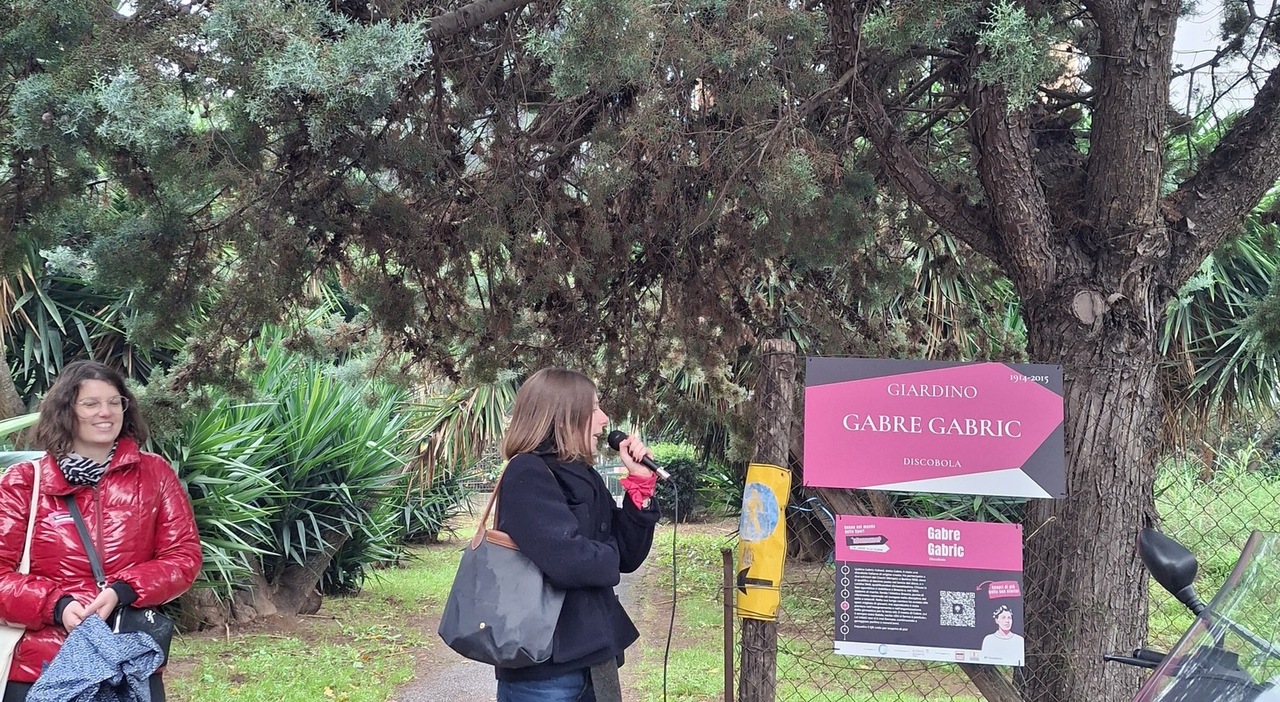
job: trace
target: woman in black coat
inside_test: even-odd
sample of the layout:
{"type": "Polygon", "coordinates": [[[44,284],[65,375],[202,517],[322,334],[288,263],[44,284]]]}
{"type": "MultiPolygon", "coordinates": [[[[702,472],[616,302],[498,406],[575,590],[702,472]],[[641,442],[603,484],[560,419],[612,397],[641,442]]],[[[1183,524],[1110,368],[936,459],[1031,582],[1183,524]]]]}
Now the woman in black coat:
{"type": "Polygon", "coordinates": [[[594,450],[610,418],[600,408],[594,384],[582,373],[551,367],[534,374],[517,391],[510,424],[502,442],[502,454],[508,461],[499,488],[496,529],[507,533],[524,555],[542,570],[551,584],[567,593],[554,635],[551,660],[535,666],[516,669],[497,668],[498,702],[596,702],[596,686],[615,689],[623,651],[640,636],[613,591],[622,573],[637,570],[649,552],[659,512],[653,493],[657,477],[638,461],[653,454],[637,439],[627,439],[618,449],[629,475],[622,481],[628,492],[619,508],[593,466],[594,450]]]}

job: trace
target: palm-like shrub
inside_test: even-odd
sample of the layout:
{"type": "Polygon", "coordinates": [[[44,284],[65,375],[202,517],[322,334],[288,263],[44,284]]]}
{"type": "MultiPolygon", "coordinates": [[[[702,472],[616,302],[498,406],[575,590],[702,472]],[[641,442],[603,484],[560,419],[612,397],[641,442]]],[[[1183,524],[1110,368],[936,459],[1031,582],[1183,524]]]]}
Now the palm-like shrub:
{"type": "Polygon", "coordinates": [[[656,443],[651,447],[658,462],[671,476],[670,480],[658,483],[656,492],[664,518],[685,522],[736,515],[741,505],[743,483],[733,471],[696,446],[684,443],[656,443]],[[678,516],[675,511],[678,505],[678,516]]]}
{"type": "Polygon", "coordinates": [[[65,363],[81,358],[92,358],[113,367],[130,379],[144,381],[156,366],[170,366],[183,343],[177,331],[143,346],[138,346],[126,331],[132,321],[134,306],[133,293],[95,285],[87,262],[68,255],[48,256],[26,241],[21,264],[9,275],[0,277],[0,353],[6,353],[18,392],[28,401],[43,395],[65,363]]]}
{"type": "Polygon", "coordinates": [[[193,416],[178,436],[153,439],[150,448],[164,456],[173,464],[189,493],[201,537],[204,563],[198,586],[211,588],[224,600],[237,587],[249,582],[258,557],[265,555],[271,540],[271,519],[279,508],[280,501],[272,459],[275,446],[263,416],[245,413],[231,400],[226,397],[217,399],[208,410],[193,416]]]}
{"type": "Polygon", "coordinates": [[[483,478],[477,461],[473,460],[460,466],[427,473],[418,469],[411,471],[405,490],[404,499],[396,516],[405,542],[411,544],[424,544],[436,542],[450,520],[461,513],[468,504],[468,498],[475,492],[468,484],[483,478]]]}
{"type": "Polygon", "coordinates": [[[184,426],[180,434],[154,447],[174,461],[191,494],[207,558],[201,581],[218,593],[234,596],[215,607],[206,598],[193,603],[194,618],[215,622],[218,615],[245,619],[264,614],[309,612],[319,608],[321,594],[357,590],[371,565],[397,558],[404,534],[398,518],[404,495],[409,440],[404,432],[403,392],[379,381],[346,381],[333,372],[334,366],[284,351],[279,334],[268,332],[250,352],[254,397],[246,399],[221,395],[184,426]]]}
{"type": "Polygon", "coordinates": [[[15,463],[30,459],[39,454],[36,452],[11,450],[9,440],[15,435],[35,424],[39,417],[39,413],[31,413],[7,419],[0,420],[0,473],[4,472],[7,467],[15,463]]]}
{"type": "Polygon", "coordinates": [[[398,535],[373,517],[381,504],[403,494],[404,469],[408,462],[403,435],[404,416],[397,411],[402,394],[385,384],[373,381],[358,385],[341,381],[319,364],[288,354],[276,343],[259,353],[262,365],[256,377],[259,396],[273,401],[244,404],[237,409],[249,416],[259,415],[273,451],[268,460],[275,472],[278,503],[270,520],[271,538],[261,559],[261,574],[271,589],[276,607],[295,613],[319,604],[312,599],[312,592],[326,581],[337,591],[357,586],[365,567],[386,556],[386,549],[399,542],[398,535]],[[342,549],[354,536],[363,549],[342,549]]]}
{"type": "Polygon", "coordinates": [[[656,461],[669,473],[671,479],[657,483],[656,495],[664,518],[675,521],[688,522],[696,517],[700,509],[699,498],[701,466],[695,457],[694,448],[687,444],[658,443],[651,447],[656,461]]]}
{"type": "Polygon", "coordinates": [[[408,430],[419,453],[409,476],[402,516],[406,531],[406,540],[411,543],[428,543],[436,540],[448,520],[460,512],[470,492],[467,483],[494,478],[502,466],[497,449],[518,384],[513,377],[503,377],[492,383],[457,388],[445,393],[430,395],[410,406],[408,430]]]}

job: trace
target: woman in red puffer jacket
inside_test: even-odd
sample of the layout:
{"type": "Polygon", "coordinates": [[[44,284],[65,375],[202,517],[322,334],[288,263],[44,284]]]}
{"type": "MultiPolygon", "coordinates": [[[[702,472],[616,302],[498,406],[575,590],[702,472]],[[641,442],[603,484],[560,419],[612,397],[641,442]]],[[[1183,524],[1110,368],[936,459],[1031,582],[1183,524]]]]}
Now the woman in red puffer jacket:
{"type": "MultiPolygon", "coordinates": [[[[160,456],[138,450],[149,431],[119,373],[99,363],[83,361],[67,365],[41,404],[35,438],[46,453],[40,460],[14,465],[0,477],[0,620],[26,628],[8,672],[3,702],[22,702],[45,664],[52,660],[70,631],[92,614],[107,619],[118,606],[156,607],[189,590],[201,568],[201,547],[189,498],[171,466],[160,456]],[[73,495],[103,563],[108,587],[98,590],[86,551],[64,499],[73,495]],[[31,550],[30,574],[16,573],[23,555],[35,471],[40,471],[40,491],[31,550]]],[[[151,678],[152,700],[165,700],[159,671],[151,678]]]]}

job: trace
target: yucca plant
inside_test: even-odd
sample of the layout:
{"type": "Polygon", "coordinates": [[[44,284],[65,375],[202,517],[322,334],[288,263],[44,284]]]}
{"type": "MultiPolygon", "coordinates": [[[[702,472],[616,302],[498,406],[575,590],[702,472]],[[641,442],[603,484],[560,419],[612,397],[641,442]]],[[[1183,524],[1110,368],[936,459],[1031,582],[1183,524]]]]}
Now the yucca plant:
{"type": "Polygon", "coordinates": [[[379,500],[369,512],[368,519],[351,535],[334,556],[322,579],[320,590],[326,594],[353,594],[359,592],[370,572],[384,566],[400,562],[404,558],[405,527],[402,521],[403,504],[398,494],[379,500]]]}
{"type": "Polygon", "coordinates": [[[150,348],[140,348],[129,340],[126,328],[133,306],[131,293],[100,288],[92,283],[87,268],[79,261],[49,262],[43,253],[28,244],[24,251],[25,256],[17,271],[6,277],[0,277],[0,350],[8,354],[18,390],[27,400],[42,395],[65,364],[77,358],[92,358],[115,368],[130,379],[145,380],[155,366],[171,364],[183,342],[176,332],[161,345],[150,348]]]}
{"type": "Polygon", "coordinates": [[[1211,454],[1216,448],[1207,440],[1243,412],[1260,410],[1270,414],[1280,376],[1280,362],[1258,344],[1258,335],[1249,322],[1251,314],[1273,285],[1280,263],[1274,242],[1280,235],[1280,226],[1265,223],[1260,213],[1279,196],[1275,194],[1247,219],[1243,234],[1208,258],[1170,306],[1160,347],[1166,362],[1161,374],[1162,388],[1169,409],[1163,437],[1171,444],[1184,446],[1199,439],[1211,454]]]}
{"type": "Polygon", "coordinates": [[[894,514],[901,517],[1015,523],[1021,522],[1025,508],[1025,500],[1013,498],[950,495],[927,493],[886,493],[889,502],[894,508],[894,514]]]}
{"type": "Polygon", "coordinates": [[[502,465],[497,449],[518,384],[514,376],[503,376],[492,383],[461,387],[436,395],[429,395],[409,405],[406,410],[409,419],[407,429],[418,454],[406,485],[406,497],[401,514],[405,529],[405,538],[410,543],[427,543],[435,541],[448,520],[462,510],[469,494],[467,483],[494,479],[502,465]]]}
{"type": "Polygon", "coordinates": [[[1,420],[0,421],[0,472],[15,463],[32,459],[39,456],[41,452],[11,450],[9,441],[12,436],[32,426],[37,422],[39,417],[37,412],[1,420]]]}
{"type": "MultiPolygon", "coordinates": [[[[402,430],[406,419],[397,409],[403,397],[388,385],[371,381],[361,386],[341,382],[318,363],[290,356],[269,337],[259,347],[258,392],[273,402],[244,406],[244,412],[266,412],[263,429],[279,452],[271,457],[281,502],[271,518],[271,540],[261,561],[261,573],[273,590],[273,603],[282,611],[296,613],[315,605],[311,595],[347,542],[362,531],[365,544],[390,545],[393,538],[370,517],[383,501],[402,495],[408,461],[402,430]]],[[[341,573],[364,568],[376,560],[369,548],[349,557],[357,560],[335,566],[341,573]]],[[[350,583],[351,576],[331,577],[330,582],[350,583]]]]}
{"type": "Polygon", "coordinates": [[[475,458],[459,467],[436,471],[430,478],[430,482],[421,481],[416,472],[410,474],[411,483],[406,486],[405,499],[401,502],[398,517],[404,543],[411,544],[427,544],[437,542],[450,520],[461,514],[468,505],[468,499],[475,491],[472,485],[489,477],[479,466],[479,459],[475,458]]]}
{"type": "Polygon", "coordinates": [[[429,484],[437,470],[456,468],[479,462],[482,458],[496,465],[497,447],[507,422],[507,417],[519,384],[514,376],[504,375],[493,382],[456,388],[447,393],[427,396],[410,406],[410,433],[420,445],[420,458],[417,465],[416,485],[429,484]]]}
{"type": "Polygon", "coordinates": [[[397,516],[403,503],[407,456],[403,417],[399,412],[404,393],[382,382],[345,380],[335,365],[285,351],[282,331],[268,328],[246,353],[253,397],[245,398],[219,394],[173,437],[154,447],[171,459],[188,485],[205,549],[203,583],[225,596],[220,606],[195,592],[187,621],[217,622],[228,617],[244,619],[272,612],[292,614],[314,611],[320,604],[319,594],[357,590],[371,565],[397,559],[404,536],[397,516]]]}
{"type": "Polygon", "coordinates": [[[909,245],[909,257],[914,274],[912,287],[917,299],[899,298],[892,306],[896,315],[904,315],[909,306],[921,304],[923,314],[920,320],[925,332],[920,339],[923,356],[931,358],[966,359],[1000,357],[1007,348],[1022,348],[1025,344],[1025,325],[1021,317],[1019,301],[1010,283],[987,263],[972,254],[951,236],[939,233],[924,242],[909,245]]]}
{"type": "Polygon", "coordinates": [[[269,554],[265,549],[272,542],[270,522],[281,502],[272,460],[280,452],[265,422],[266,413],[245,412],[243,407],[224,397],[218,399],[206,410],[198,413],[183,427],[180,434],[152,442],[151,449],[166,457],[174,466],[188,490],[202,541],[204,564],[197,586],[209,587],[224,600],[250,580],[257,558],[269,554]]]}

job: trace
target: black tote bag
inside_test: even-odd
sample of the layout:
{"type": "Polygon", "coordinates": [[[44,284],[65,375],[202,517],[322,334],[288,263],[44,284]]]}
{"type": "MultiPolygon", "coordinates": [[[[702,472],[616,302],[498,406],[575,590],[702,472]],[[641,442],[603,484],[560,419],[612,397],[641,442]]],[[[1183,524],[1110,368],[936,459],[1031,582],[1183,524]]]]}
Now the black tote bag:
{"type": "Polygon", "coordinates": [[[524,556],[506,533],[486,527],[501,486],[501,477],[480,518],[476,532],[464,551],[445,606],[438,633],[449,647],[466,658],[503,668],[522,668],[546,662],[552,654],[552,641],[563,603],[565,593],[549,585],[540,569],[524,556]]]}

